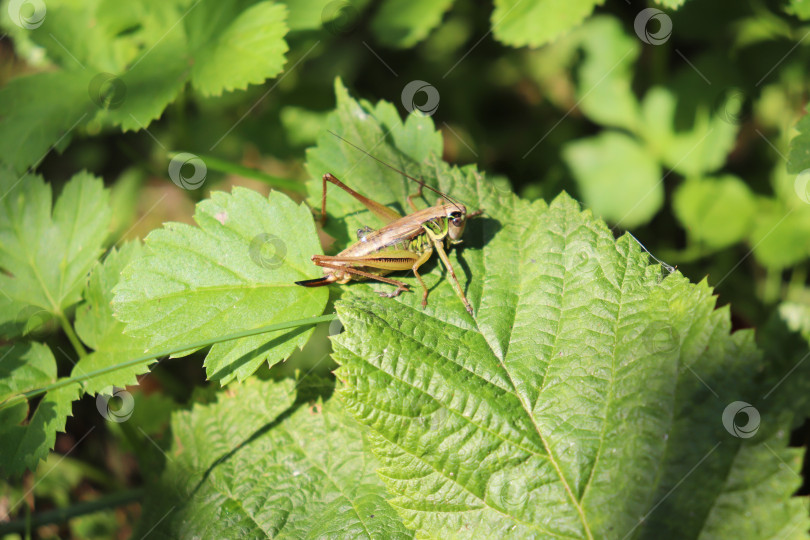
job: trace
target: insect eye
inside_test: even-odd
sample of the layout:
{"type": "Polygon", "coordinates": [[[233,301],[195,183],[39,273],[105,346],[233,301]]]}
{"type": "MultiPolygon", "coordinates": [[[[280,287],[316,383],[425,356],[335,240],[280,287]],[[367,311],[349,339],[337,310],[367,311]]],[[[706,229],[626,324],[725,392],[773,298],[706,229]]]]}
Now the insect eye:
{"type": "Polygon", "coordinates": [[[450,217],[454,219],[459,219],[461,216],[461,212],[457,211],[454,211],[450,213],[449,216],[450,217]]]}
{"type": "Polygon", "coordinates": [[[452,224],[457,227],[460,227],[462,223],[462,219],[459,217],[455,217],[457,218],[452,219],[452,224]]]}

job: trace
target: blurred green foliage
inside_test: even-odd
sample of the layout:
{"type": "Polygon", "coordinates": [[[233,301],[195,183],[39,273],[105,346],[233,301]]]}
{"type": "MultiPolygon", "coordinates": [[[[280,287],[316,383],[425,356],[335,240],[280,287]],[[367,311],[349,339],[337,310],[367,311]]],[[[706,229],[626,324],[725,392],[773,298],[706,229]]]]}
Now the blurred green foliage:
{"type": "MultiPolygon", "coordinates": [[[[444,160],[460,164],[475,162],[525,198],[550,200],[565,189],[620,233],[628,229],[654,254],[696,282],[707,276],[722,304],[729,304],[735,328],[766,328],[776,320],[810,337],[810,289],[806,283],[810,245],[810,131],[807,66],[810,62],[810,1],[664,0],[655,4],[630,1],[604,5],[596,0],[497,0],[491,4],[446,1],[240,0],[48,0],[44,2],[6,0],[0,11],[0,163],[3,191],[0,231],[23,230],[25,242],[15,245],[0,233],[0,282],[7,294],[0,297],[0,329],[4,338],[37,337],[55,350],[83,348],[78,338],[99,351],[81,361],[86,367],[102,356],[105,333],[122,331],[94,319],[112,300],[100,264],[83,293],[84,277],[102,249],[110,253],[105,264],[110,269],[136,250],[124,241],[143,237],[166,221],[191,222],[194,202],[237,183],[263,191],[328,171],[306,171],[304,149],[314,144],[334,104],[333,81],[339,77],[355,96],[395,103],[401,116],[431,100],[428,91],[402,96],[410,81],[425,81],[439,97],[432,119],[444,138],[444,160]],[[202,189],[186,190],[170,180],[169,165],[174,152],[188,152],[263,171],[254,177],[209,166],[202,189]],[[29,268],[51,268],[51,272],[23,287],[29,268]],[[37,200],[37,213],[19,214],[26,198],[37,200]],[[71,216],[59,204],[80,209],[71,216]],[[78,337],[69,328],[75,319],[78,337]]],[[[189,360],[156,368],[149,377],[176,402],[214,400],[202,386],[201,354],[189,360]]],[[[31,418],[50,430],[30,434],[6,468],[31,469],[50,447],[75,388],[47,394],[59,412],[56,419],[31,418]]],[[[45,368],[32,372],[28,386],[8,387],[7,394],[25,391],[70,373],[77,355],[17,350],[15,358],[31,352],[45,368]]],[[[303,353],[294,354],[282,369],[328,373],[328,345],[308,343],[303,353]]],[[[127,484],[140,474],[116,470],[87,481],[104,487],[127,484]]],[[[66,535],[89,536],[93,527],[108,531],[111,517],[105,514],[94,523],[74,523],[66,535]]],[[[50,504],[67,505],[66,490],[82,487],[66,474],[65,487],[51,490],[50,504]]],[[[111,430],[123,449],[143,448],[129,428],[111,430]]],[[[27,412],[19,407],[2,412],[16,434],[27,412]]],[[[66,430],[74,443],[91,426],[70,419],[66,430]]],[[[154,418],[132,419],[151,434],[158,433],[154,418]]],[[[297,201],[303,190],[285,189],[297,201]]],[[[22,505],[8,510],[19,519],[22,505]]],[[[24,498],[20,489],[8,498],[24,498]]]]}

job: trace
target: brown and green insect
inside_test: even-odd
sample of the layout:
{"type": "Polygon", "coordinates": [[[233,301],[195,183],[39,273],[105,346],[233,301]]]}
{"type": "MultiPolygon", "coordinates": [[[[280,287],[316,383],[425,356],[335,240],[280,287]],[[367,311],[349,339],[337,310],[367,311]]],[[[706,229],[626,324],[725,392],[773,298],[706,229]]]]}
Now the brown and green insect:
{"type": "Polygon", "coordinates": [[[327,183],[331,183],[347,192],[387,224],[376,231],[367,227],[357,231],[358,242],[334,256],[312,255],[312,262],[324,269],[324,277],[296,282],[296,284],[309,287],[317,287],[332,283],[345,284],[353,280],[371,279],[390,284],[397,288],[391,293],[378,293],[386,297],[394,297],[409,290],[405,283],[384,276],[392,272],[412,270],[423,290],[422,307],[426,306],[429,292],[418,270],[436,251],[447,269],[457,293],[469,314],[473,314],[472,308],[463,291],[444,247],[461,243],[467,219],[481,215],[482,210],[469,213],[464,205],[417,179],[376,158],[361,148],[337,135],[341,140],[379,162],[418,184],[418,191],[406,199],[414,212],[403,217],[399,213],[356,192],[329,173],[323,175],[323,186],[321,222],[325,222],[327,183]],[[423,187],[433,191],[441,196],[436,205],[422,210],[417,209],[413,199],[422,196],[423,187]]]}

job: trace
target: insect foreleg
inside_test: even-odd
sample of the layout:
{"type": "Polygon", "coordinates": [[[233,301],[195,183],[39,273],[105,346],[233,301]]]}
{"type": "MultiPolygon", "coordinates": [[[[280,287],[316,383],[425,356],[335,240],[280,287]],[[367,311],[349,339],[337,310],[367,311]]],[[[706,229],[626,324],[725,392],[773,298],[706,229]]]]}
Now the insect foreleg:
{"type": "Polygon", "coordinates": [[[458,295],[461,299],[470,315],[473,315],[473,310],[462,289],[451,264],[443,247],[443,237],[439,236],[429,227],[423,224],[423,228],[431,240],[441,259],[446,267],[456,289],[458,295]]]}

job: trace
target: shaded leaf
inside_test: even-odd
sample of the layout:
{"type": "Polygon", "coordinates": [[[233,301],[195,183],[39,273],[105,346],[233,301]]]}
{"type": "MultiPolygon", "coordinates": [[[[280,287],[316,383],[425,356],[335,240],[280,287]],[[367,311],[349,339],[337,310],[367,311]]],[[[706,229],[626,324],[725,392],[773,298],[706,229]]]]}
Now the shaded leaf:
{"type": "Polygon", "coordinates": [[[217,403],[173,414],[172,427],[176,442],[169,454],[172,458],[158,483],[150,488],[142,523],[144,531],[156,526],[151,534],[161,538],[174,538],[178,536],[227,537],[237,536],[295,538],[349,537],[354,538],[410,538],[393,510],[384,500],[384,489],[373,471],[377,463],[368,452],[361,428],[334,402],[289,410],[296,396],[292,381],[277,383],[254,380],[232,388],[233,395],[221,395],[217,403]]]}
{"type": "MultiPolygon", "coordinates": [[[[7,477],[20,476],[24,471],[36,468],[39,461],[45,458],[54,446],[57,431],[64,431],[66,419],[71,413],[73,400],[78,399],[78,384],[48,392],[39,402],[29,420],[25,422],[27,409],[25,405],[3,409],[0,425],[0,475],[7,477]]],[[[56,362],[49,348],[40,343],[28,343],[0,348],[0,372],[3,382],[1,399],[44,386],[56,380],[56,362]]]]}

